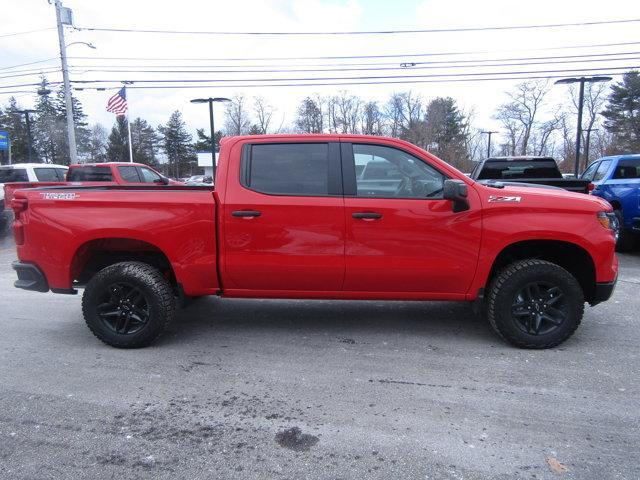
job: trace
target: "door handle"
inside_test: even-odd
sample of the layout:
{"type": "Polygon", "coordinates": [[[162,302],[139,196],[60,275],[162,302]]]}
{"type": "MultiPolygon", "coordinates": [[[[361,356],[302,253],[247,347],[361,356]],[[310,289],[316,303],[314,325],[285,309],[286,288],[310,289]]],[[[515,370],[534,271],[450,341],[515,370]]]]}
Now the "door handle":
{"type": "Polygon", "coordinates": [[[252,218],[261,216],[261,212],[260,211],[252,210],[238,210],[232,212],[232,216],[235,217],[248,218],[252,218]]]}
{"type": "Polygon", "coordinates": [[[373,212],[354,212],[353,214],[352,212],[352,217],[356,219],[378,219],[382,218],[383,215],[379,213],[373,212]]]}

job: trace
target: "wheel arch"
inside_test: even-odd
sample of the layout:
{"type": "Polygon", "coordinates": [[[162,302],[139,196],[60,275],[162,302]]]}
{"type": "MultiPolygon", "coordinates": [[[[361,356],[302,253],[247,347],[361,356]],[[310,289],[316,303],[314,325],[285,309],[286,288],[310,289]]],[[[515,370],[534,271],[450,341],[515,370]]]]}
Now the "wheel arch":
{"type": "Polygon", "coordinates": [[[551,240],[525,240],[512,243],[503,248],[493,261],[485,286],[488,287],[498,272],[507,265],[519,260],[530,259],[546,260],[562,267],[574,276],[582,288],[586,301],[590,302],[594,298],[596,283],[596,271],[594,262],[590,254],[581,246],[567,241],[551,240]]]}

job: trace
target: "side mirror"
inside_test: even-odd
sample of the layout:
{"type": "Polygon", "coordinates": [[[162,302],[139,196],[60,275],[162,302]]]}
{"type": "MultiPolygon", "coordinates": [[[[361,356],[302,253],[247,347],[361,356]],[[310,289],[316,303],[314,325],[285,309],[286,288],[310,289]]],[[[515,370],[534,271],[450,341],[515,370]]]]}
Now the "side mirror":
{"type": "Polygon", "coordinates": [[[170,183],[170,182],[169,178],[162,176],[161,176],[157,183],[161,183],[163,185],[169,185],[170,183]]]}
{"type": "Polygon", "coordinates": [[[468,210],[470,208],[468,200],[468,187],[463,181],[455,179],[448,179],[444,181],[443,190],[443,199],[452,200],[453,204],[452,212],[459,212],[468,210]]]}

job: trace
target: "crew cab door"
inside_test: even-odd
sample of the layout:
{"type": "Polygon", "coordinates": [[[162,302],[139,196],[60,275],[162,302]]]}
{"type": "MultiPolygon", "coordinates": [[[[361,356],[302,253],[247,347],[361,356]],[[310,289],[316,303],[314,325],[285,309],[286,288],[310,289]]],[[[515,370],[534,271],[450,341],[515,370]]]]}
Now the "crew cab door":
{"type": "Polygon", "coordinates": [[[382,141],[378,143],[341,143],[344,181],[346,236],[346,268],[344,290],[375,292],[407,299],[419,292],[433,298],[456,298],[465,294],[473,279],[477,264],[481,229],[480,203],[475,190],[469,188],[470,210],[456,213],[452,212],[452,201],[442,199],[443,182],[446,176],[425,159],[382,141]]]}
{"type": "Polygon", "coordinates": [[[239,152],[237,145],[230,156],[223,207],[223,282],[226,293],[240,295],[245,291],[263,291],[263,295],[286,296],[286,292],[320,292],[341,290],[344,277],[344,243],[345,231],[339,150],[339,142],[319,141],[306,143],[281,141],[277,143],[256,139],[256,143],[245,143],[239,152]]]}

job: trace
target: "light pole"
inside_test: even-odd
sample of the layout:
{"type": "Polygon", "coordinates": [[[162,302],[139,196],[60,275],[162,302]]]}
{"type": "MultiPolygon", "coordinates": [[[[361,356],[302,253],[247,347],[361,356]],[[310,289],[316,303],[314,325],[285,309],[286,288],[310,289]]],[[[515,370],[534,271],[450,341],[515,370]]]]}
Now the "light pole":
{"type": "Polygon", "coordinates": [[[499,132],[495,131],[483,131],[480,133],[485,134],[489,135],[488,136],[487,154],[487,158],[490,158],[491,154],[491,138],[492,134],[497,133],[499,132]]]}
{"type": "Polygon", "coordinates": [[[29,163],[33,163],[32,158],[32,140],[31,129],[30,114],[36,112],[35,110],[31,110],[25,109],[27,110],[19,110],[14,113],[26,115],[25,116],[26,125],[27,131],[28,157],[29,163]]]}
{"type": "Polygon", "coordinates": [[[612,77],[604,76],[594,76],[592,77],[576,77],[560,79],[555,82],[555,84],[566,84],[579,83],[580,85],[579,89],[578,110],[576,145],[576,152],[574,170],[575,177],[577,177],[579,173],[580,157],[581,139],[582,133],[582,119],[584,95],[584,84],[587,83],[604,82],[612,80],[612,77]]]}
{"type": "Polygon", "coordinates": [[[599,129],[597,128],[587,128],[586,130],[585,147],[585,169],[588,165],[589,159],[590,139],[590,135],[592,131],[596,131],[599,129]]]}
{"type": "Polygon", "coordinates": [[[215,181],[216,166],[215,149],[216,151],[215,142],[215,133],[214,124],[213,103],[216,102],[227,102],[232,100],[225,97],[216,97],[212,98],[211,97],[207,98],[202,98],[192,99],[190,103],[208,103],[209,105],[210,128],[211,140],[212,168],[212,176],[215,181]]]}

